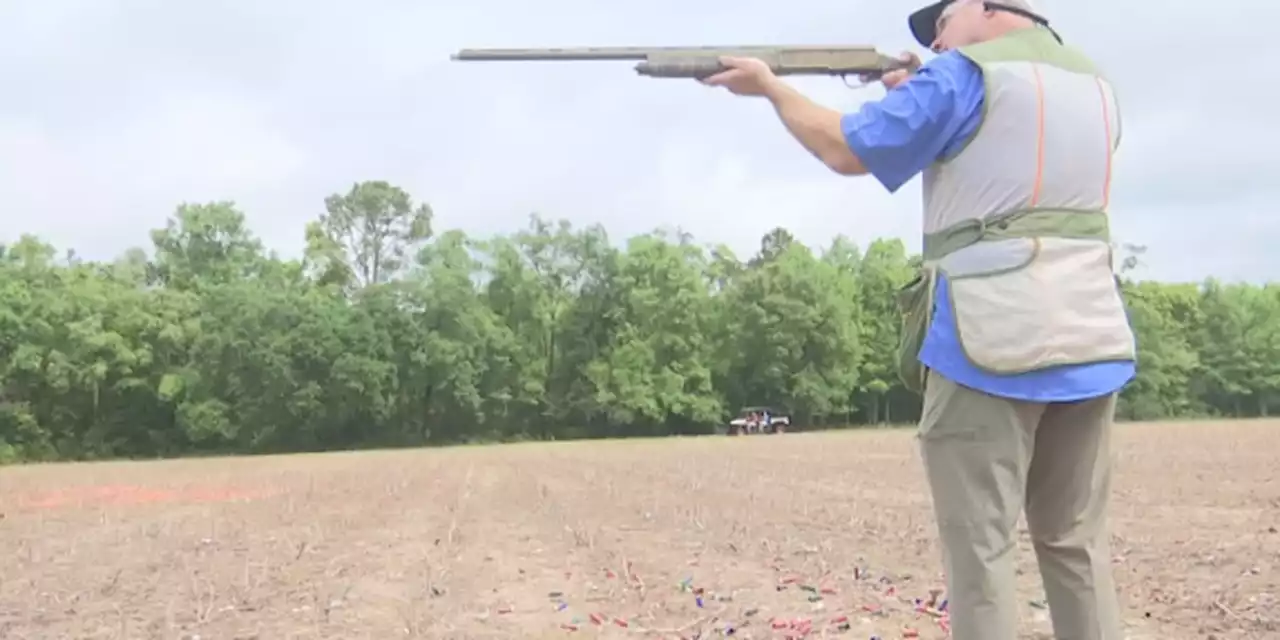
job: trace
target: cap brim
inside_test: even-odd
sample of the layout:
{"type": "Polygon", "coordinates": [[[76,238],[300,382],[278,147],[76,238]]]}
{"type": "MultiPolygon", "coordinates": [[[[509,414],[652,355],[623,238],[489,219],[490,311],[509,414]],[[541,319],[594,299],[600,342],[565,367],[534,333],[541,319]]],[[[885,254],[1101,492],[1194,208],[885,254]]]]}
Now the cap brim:
{"type": "Polygon", "coordinates": [[[936,28],[938,19],[945,8],[953,0],[941,0],[912,13],[909,18],[909,27],[916,40],[923,46],[927,48],[931,47],[937,36],[936,28]]]}

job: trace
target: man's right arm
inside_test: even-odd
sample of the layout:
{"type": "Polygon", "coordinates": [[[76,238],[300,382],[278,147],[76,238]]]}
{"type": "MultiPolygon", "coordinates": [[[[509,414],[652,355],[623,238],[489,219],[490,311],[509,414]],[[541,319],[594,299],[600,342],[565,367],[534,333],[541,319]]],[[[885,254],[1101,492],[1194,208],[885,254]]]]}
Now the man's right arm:
{"type": "Polygon", "coordinates": [[[882,100],[865,103],[858,111],[842,116],[841,125],[847,145],[861,161],[867,172],[875,176],[888,191],[895,192],[975,131],[981,117],[984,89],[981,71],[974,63],[958,53],[948,52],[933,59],[909,79],[890,90],[882,100]]]}

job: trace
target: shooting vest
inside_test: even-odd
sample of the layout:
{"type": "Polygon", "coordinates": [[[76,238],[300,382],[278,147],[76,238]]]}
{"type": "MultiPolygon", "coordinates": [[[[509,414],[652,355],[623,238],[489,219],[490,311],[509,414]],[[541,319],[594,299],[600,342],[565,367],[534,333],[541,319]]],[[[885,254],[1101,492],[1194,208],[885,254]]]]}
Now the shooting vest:
{"type": "Polygon", "coordinates": [[[981,67],[985,85],[984,112],[978,130],[953,156],[936,161],[923,175],[924,226],[923,261],[919,275],[897,294],[903,322],[898,358],[900,374],[909,389],[922,392],[926,371],[917,358],[931,319],[937,273],[946,275],[958,338],[966,356],[976,367],[996,374],[1018,374],[1055,366],[1135,358],[1136,348],[1112,266],[1108,208],[1113,154],[1121,139],[1118,106],[1110,85],[1085,56],[1060,44],[1047,29],[1029,28],[958,51],[981,67]]]}

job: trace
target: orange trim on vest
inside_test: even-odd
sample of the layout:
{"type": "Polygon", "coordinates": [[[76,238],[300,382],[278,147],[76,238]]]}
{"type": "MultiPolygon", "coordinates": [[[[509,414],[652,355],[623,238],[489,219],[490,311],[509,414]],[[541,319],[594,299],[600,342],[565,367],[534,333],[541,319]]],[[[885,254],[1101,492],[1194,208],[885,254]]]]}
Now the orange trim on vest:
{"type": "Polygon", "coordinates": [[[1029,205],[1034,208],[1040,200],[1043,184],[1045,145],[1045,100],[1043,80],[1038,64],[1032,63],[1032,67],[1036,83],[1037,111],[1038,122],[1037,127],[1037,151],[1036,172],[1032,197],[1029,205]]]}
{"type": "Polygon", "coordinates": [[[1107,159],[1103,190],[1102,209],[1106,210],[1109,202],[1112,174],[1112,163],[1114,154],[1107,96],[1101,78],[1095,76],[1095,81],[1098,87],[1101,100],[1105,134],[1105,147],[1107,159]]]}

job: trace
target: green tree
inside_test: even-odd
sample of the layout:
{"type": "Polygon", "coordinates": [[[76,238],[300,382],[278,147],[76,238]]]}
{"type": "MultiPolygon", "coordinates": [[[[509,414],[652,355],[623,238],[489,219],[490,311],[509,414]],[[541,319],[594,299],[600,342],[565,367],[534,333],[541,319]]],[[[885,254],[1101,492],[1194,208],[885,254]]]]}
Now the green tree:
{"type": "MultiPolygon", "coordinates": [[[[325,199],[326,213],[306,226],[301,259],[284,259],[266,250],[234,202],[184,203],[151,235],[152,247],[131,249],[112,260],[94,262],[25,234],[0,243],[0,462],[417,446],[474,441],[710,433],[745,405],[773,405],[790,412],[800,429],[905,423],[919,418],[920,399],[901,387],[894,364],[899,316],[893,297],[920,262],[898,240],[880,239],[861,245],[840,237],[818,252],[779,226],[762,237],[758,252],[743,261],[725,246],[703,246],[684,232],[654,231],[614,243],[600,226],[580,228],[537,215],[509,234],[478,238],[453,229],[434,234],[430,208],[388,182],[371,181],[325,199]]],[[[1119,246],[1118,276],[1139,344],[1137,377],[1122,393],[1119,415],[1127,419],[1273,415],[1280,398],[1280,286],[1243,283],[1165,283],[1141,279],[1143,246],[1119,246]]]]}
{"type": "Polygon", "coordinates": [[[330,195],[324,202],[326,211],[315,224],[308,227],[307,238],[310,257],[318,263],[326,279],[345,283],[346,278],[355,278],[354,284],[360,287],[384,283],[399,276],[411,260],[420,244],[432,236],[432,209],[426,204],[416,204],[406,191],[385,181],[367,181],[354,184],[347,193],[330,195]]]}

